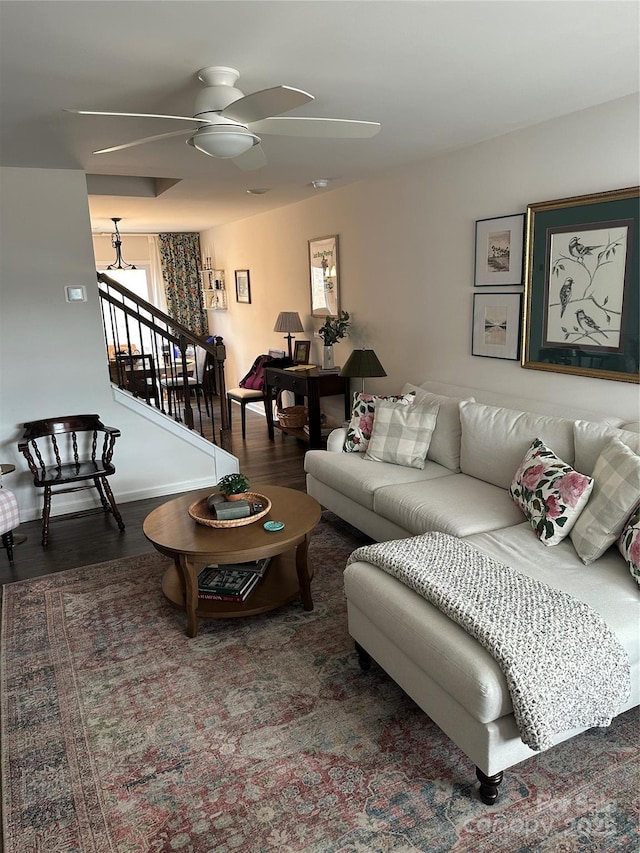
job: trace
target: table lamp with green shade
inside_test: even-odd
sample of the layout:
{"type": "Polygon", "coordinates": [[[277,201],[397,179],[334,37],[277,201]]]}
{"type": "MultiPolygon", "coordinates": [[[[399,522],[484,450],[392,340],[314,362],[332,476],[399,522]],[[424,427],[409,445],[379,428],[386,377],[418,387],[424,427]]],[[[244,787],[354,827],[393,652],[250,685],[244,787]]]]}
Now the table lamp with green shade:
{"type": "Polygon", "coordinates": [[[375,353],[372,349],[356,349],[350,355],[340,373],[340,376],[351,378],[362,378],[362,393],[364,393],[364,386],[365,378],[374,377],[383,377],[387,376],[385,371],[375,353]]]}

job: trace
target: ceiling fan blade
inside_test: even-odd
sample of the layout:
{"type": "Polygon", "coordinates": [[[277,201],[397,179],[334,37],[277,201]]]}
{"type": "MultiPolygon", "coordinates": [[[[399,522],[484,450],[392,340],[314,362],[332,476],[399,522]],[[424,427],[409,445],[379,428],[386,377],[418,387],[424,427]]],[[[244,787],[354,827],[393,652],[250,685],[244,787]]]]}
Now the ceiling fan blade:
{"type": "Polygon", "coordinates": [[[264,167],[267,163],[266,157],[260,144],[257,144],[241,155],[237,157],[233,158],[232,162],[243,171],[252,171],[264,167]]]}
{"type": "Polygon", "coordinates": [[[314,100],[313,96],[301,90],[287,86],[281,85],[252,93],[235,101],[220,112],[225,117],[245,124],[281,114],[314,100]]]}
{"type": "Polygon", "coordinates": [[[135,140],[131,142],[98,150],[91,152],[94,154],[102,154],[109,153],[134,147],[143,144],[155,141],[160,139],[174,137],[192,133],[192,129],[186,129],[152,136],[135,140]]]}
{"type": "Polygon", "coordinates": [[[116,117],[138,117],[187,121],[193,124],[204,123],[216,123],[207,119],[181,116],[158,114],[133,113],[123,112],[93,111],[88,110],[68,109],[65,108],[64,111],[77,114],[86,115],[92,115],[116,117]]]}
{"type": "Polygon", "coordinates": [[[251,123],[250,130],[258,134],[270,134],[288,136],[319,138],[360,139],[374,137],[380,130],[382,126],[378,122],[325,118],[303,117],[279,117],[275,116],[251,123]]]}

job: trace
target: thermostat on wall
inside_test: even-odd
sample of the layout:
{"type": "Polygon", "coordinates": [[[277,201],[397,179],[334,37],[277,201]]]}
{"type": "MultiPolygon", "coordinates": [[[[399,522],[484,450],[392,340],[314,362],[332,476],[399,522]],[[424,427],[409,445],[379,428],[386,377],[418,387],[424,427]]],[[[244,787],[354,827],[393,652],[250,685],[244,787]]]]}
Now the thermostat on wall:
{"type": "Polygon", "coordinates": [[[65,297],[67,302],[87,302],[86,288],[85,286],[65,286],[65,297]]]}

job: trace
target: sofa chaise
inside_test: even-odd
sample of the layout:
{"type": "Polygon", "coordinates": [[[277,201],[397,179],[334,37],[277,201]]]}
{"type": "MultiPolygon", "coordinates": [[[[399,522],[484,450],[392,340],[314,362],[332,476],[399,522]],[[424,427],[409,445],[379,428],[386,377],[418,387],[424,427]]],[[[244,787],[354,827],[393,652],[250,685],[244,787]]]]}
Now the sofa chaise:
{"type": "MultiPolygon", "coordinates": [[[[464,540],[481,554],[586,604],[600,615],[628,656],[632,686],[615,711],[620,714],[640,703],[640,609],[637,583],[629,559],[616,545],[624,527],[637,528],[639,430],[638,422],[624,423],[621,418],[435,382],[427,382],[420,386],[406,385],[393,402],[430,408],[436,413],[424,466],[375,461],[358,446],[357,419],[329,436],[327,450],[310,450],[305,457],[307,490],[318,502],[378,542],[406,539],[434,532],[464,540]],[[536,438],[572,471],[594,483],[579,520],[592,502],[598,517],[575,527],[557,544],[544,545],[546,528],[536,530],[519,505],[523,501],[513,482],[536,438]],[[596,506],[604,499],[602,467],[606,447],[619,447],[631,467],[630,484],[615,490],[614,503],[623,492],[626,505],[617,508],[616,531],[596,529],[596,544],[580,540],[586,530],[614,524],[596,506]],[[599,543],[602,555],[593,550],[599,543]]],[[[536,754],[521,738],[504,672],[491,654],[469,633],[421,595],[369,560],[356,559],[347,566],[344,576],[349,630],[365,670],[373,658],[414,700],[475,764],[482,800],[495,803],[504,770],[536,754]]],[[[585,730],[585,726],[555,733],[553,745],[585,730]]],[[[393,409],[377,400],[375,412],[393,409]]]]}

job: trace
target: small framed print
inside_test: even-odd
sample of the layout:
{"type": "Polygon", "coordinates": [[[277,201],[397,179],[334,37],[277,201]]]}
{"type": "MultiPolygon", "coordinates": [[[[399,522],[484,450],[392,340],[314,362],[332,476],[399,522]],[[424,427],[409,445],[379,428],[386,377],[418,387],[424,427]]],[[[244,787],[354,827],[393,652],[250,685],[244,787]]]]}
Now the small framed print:
{"type": "Polygon", "coordinates": [[[302,340],[296,340],[294,347],[294,355],[293,359],[295,364],[308,364],[310,355],[310,341],[302,340]]]}
{"type": "Polygon", "coordinates": [[[236,301],[240,303],[251,303],[250,282],[250,275],[249,270],[235,270],[236,296],[236,301]]]}
{"type": "Polygon", "coordinates": [[[495,292],[497,293],[476,293],[473,297],[472,355],[513,360],[518,360],[519,356],[521,318],[521,294],[515,293],[495,292]]]}
{"type": "Polygon", "coordinates": [[[524,236],[524,214],[513,215],[476,221],[475,256],[475,265],[474,286],[515,286],[523,284],[524,236]]]}

